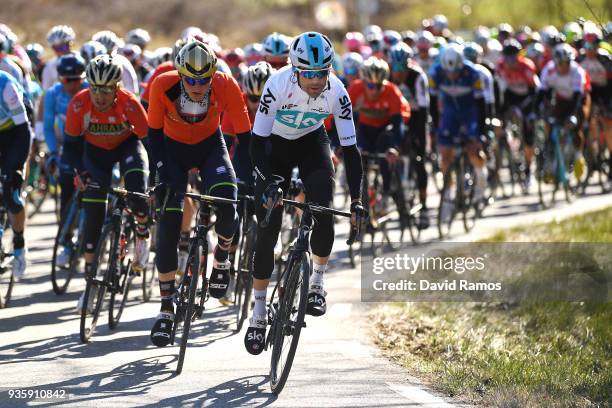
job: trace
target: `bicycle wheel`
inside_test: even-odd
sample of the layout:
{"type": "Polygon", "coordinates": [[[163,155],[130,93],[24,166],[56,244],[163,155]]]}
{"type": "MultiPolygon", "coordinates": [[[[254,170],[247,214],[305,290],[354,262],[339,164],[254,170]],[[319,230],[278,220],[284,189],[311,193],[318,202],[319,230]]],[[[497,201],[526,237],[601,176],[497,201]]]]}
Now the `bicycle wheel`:
{"type": "Polygon", "coordinates": [[[58,295],[64,294],[76,270],[80,256],[82,244],[78,238],[70,235],[74,232],[80,213],[77,199],[73,198],[69,206],[66,210],[66,214],[58,229],[53,248],[51,279],[54,292],[58,295]],[[57,265],[57,257],[60,250],[65,247],[71,254],[67,265],[57,265]]]}
{"type": "Polygon", "coordinates": [[[5,252],[5,248],[9,246],[11,239],[6,233],[9,224],[6,212],[2,212],[3,221],[0,223],[3,227],[3,232],[0,236],[0,308],[5,308],[9,304],[14,284],[14,278],[12,270],[12,262],[14,257],[12,253],[5,252]]]}
{"type": "Polygon", "coordinates": [[[444,177],[444,182],[442,190],[440,194],[440,202],[437,219],[439,236],[440,240],[443,240],[449,236],[452,228],[453,221],[457,214],[458,192],[459,188],[457,184],[463,181],[458,179],[456,165],[454,165],[448,169],[444,177]]]}
{"type": "Polygon", "coordinates": [[[182,371],[186,349],[188,341],[190,328],[192,322],[195,318],[195,300],[199,276],[202,268],[201,261],[204,257],[206,253],[202,242],[198,242],[189,259],[191,261],[188,267],[188,274],[190,275],[189,286],[188,299],[183,318],[183,322],[182,335],[180,344],[179,355],[176,373],[180,374],[182,371]]]}
{"type": "Polygon", "coordinates": [[[289,274],[286,279],[286,284],[283,296],[279,304],[279,309],[273,322],[274,330],[272,341],[272,350],[270,376],[271,391],[276,395],[280,394],[288,378],[298,345],[301,329],[305,326],[304,321],[306,309],[308,292],[308,282],[311,268],[310,253],[303,252],[293,259],[288,266],[289,274]]]}
{"type": "Polygon", "coordinates": [[[103,228],[92,265],[92,276],[86,277],[87,283],[83,299],[83,305],[81,313],[80,326],[80,338],[83,343],[87,343],[95,331],[98,319],[103,307],[106,291],[114,261],[110,255],[113,233],[113,226],[107,223],[103,228]]]}
{"type": "Polygon", "coordinates": [[[132,260],[127,258],[128,254],[132,254],[134,246],[134,234],[129,234],[129,227],[128,231],[124,231],[120,236],[118,247],[118,256],[116,260],[116,265],[112,270],[114,274],[111,277],[111,291],[109,306],[109,319],[108,323],[110,329],[115,329],[119,323],[121,317],[125,306],[134,276],[131,269],[132,260]]]}
{"type": "Polygon", "coordinates": [[[240,332],[244,322],[248,316],[250,307],[250,302],[252,291],[252,270],[253,244],[255,241],[255,230],[252,226],[246,236],[244,250],[241,249],[241,255],[239,261],[239,268],[236,274],[235,300],[236,310],[236,332],[240,332]]]}
{"type": "MultiPolygon", "coordinates": [[[[46,197],[48,193],[48,181],[45,174],[39,168],[32,181],[34,183],[26,188],[27,198],[28,202],[32,205],[28,213],[28,219],[30,219],[39,212],[46,197]]],[[[35,166],[38,168],[38,164],[35,166]]]]}
{"type": "MultiPolygon", "coordinates": [[[[156,267],[155,257],[152,262],[149,262],[147,267],[141,272],[142,278],[142,294],[143,302],[149,302],[152,296],[154,288],[155,288],[158,275],[156,267]]],[[[156,239],[157,227],[154,223],[150,228],[151,243],[150,244],[150,253],[155,253],[156,251],[155,244],[154,240],[156,239]]]]}

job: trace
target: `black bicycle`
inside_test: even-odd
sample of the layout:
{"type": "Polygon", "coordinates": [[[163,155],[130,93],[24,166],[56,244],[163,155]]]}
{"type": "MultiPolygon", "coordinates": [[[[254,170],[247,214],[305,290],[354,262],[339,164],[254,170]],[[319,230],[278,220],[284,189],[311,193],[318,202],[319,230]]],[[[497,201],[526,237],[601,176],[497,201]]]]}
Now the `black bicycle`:
{"type": "MultiPolygon", "coordinates": [[[[283,204],[296,207],[303,210],[297,240],[291,249],[286,267],[274,288],[268,307],[270,329],[266,338],[266,349],[272,348],[270,375],[271,391],[277,395],[282,391],[291,369],[299,340],[301,329],[306,326],[304,321],[307,303],[309,277],[312,269],[311,257],[309,245],[310,235],[316,218],[315,214],[324,214],[351,217],[351,213],[320,206],[283,199],[283,204]]],[[[352,244],[359,232],[359,228],[353,228],[347,244],[352,244]]],[[[268,210],[262,225],[267,225],[274,206],[268,210]]]]}
{"type": "Polygon", "coordinates": [[[78,189],[76,189],[65,210],[55,239],[52,259],[51,280],[54,292],[59,295],[64,294],[79,265],[83,252],[83,229],[84,219],[82,209],[82,202],[83,192],[78,189]],[[70,256],[67,263],[61,264],[57,263],[57,258],[61,250],[69,251],[70,256]]]}
{"type": "Polygon", "coordinates": [[[7,249],[9,242],[5,233],[9,227],[9,223],[7,210],[3,203],[4,203],[3,196],[4,192],[3,185],[7,183],[8,179],[6,175],[0,175],[0,308],[4,308],[8,306],[11,296],[14,283],[14,277],[12,269],[12,265],[14,257],[13,253],[8,251],[7,249]]]}
{"type": "MultiPolygon", "coordinates": [[[[116,328],[119,322],[125,306],[132,281],[136,275],[132,272],[132,260],[130,256],[133,251],[135,240],[135,224],[134,217],[129,210],[127,202],[128,199],[149,199],[147,194],[128,191],[122,188],[111,188],[108,192],[112,200],[99,240],[91,270],[91,276],[86,276],[87,283],[83,300],[80,323],[80,337],[82,342],[88,342],[94,331],[104,303],[106,292],[111,293],[108,305],[109,318],[108,323],[110,329],[116,328]],[[91,302],[91,311],[88,310],[91,302]]],[[[102,189],[90,185],[88,188],[102,189]]]]}
{"type": "MultiPolygon", "coordinates": [[[[211,221],[211,213],[217,206],[238,204],[238,200],[227,199],[218,197],[184,192],[184,196],[200,203],[197,216],[198,221],[189,241],[188,261],[174,298],[176,310],[170,341],[173,345],[178,330],[182,330],[178,362],[176,371],[179,375],[182,371],[191,323],[202,316],[205,309],[204,304],[208,299],[208,281],[206,274],[208,259],[208,241],[207,237],[208,231],[215,225],[211,221]],[[198,280],[201,275],[201,284],[198,291],[198,280]]],[[[164,211],[166,199],[161,210],[164,211]]]]}
{"type": "Polygon", "coordinates": [[[234,268],[235,277],[234,277],[233,300],[233,307],[235,308],[236,332],[240,332],[245,321],[248,316],[251,304],[251,297],[253,284],[252,277],[253,256],[256,239],[256,222],[254,218],[254,200],[253,196],[238,194],[238,200],[242,203],[241,208],[242,212],[240,232],[241,230],[241,238],[239,244],[239,252],[237,268],[234,268]]]}

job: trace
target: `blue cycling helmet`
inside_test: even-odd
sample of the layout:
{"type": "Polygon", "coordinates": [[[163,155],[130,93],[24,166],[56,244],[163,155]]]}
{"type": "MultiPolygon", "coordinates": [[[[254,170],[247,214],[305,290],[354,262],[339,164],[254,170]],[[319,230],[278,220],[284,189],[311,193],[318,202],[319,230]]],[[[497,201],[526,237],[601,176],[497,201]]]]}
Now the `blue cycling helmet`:
{"type": "Polygon", "coordinates": [[[335,53],[332,43],[327,36],[316,32],[305,32],[295,38],[290,47],[289,55],[291,63],[294,68],[305,70],[319,70],[329,68],[332,64],[335,53]]]}
{"type": "Polygon", "coordinates": [[[478,44],[474,42],[469,42],[464,44],[463,53],[465,59],[473,63],[477,63],[479,59],[483,55],[483,51],[482,47],[478,44]]]}
{"type": "Polygon", "coordinates": [[[66,54],[60,57],[57,64],[57,71],[59,77],[68,78],[83,78],[85,75],[85,63],[83,59],[77,54],[69,53],[71,54],[66,54]]]}
{"type": "Polygon", "coordinates": [[[275,32],[266,37],[263,43],[264,53],[267,56],[282,56],[286,57],[289,52],[290,38],[283,34],[275,32]]]}
{"type": "Polygon", "coordinates": [[[391,71],[405,71],[407,68],[408,60],[413,57],[413,53],[411,48],[403,42],[399,42],[393,46],[388,50],[387,57],[390,67],[391,71]]]}

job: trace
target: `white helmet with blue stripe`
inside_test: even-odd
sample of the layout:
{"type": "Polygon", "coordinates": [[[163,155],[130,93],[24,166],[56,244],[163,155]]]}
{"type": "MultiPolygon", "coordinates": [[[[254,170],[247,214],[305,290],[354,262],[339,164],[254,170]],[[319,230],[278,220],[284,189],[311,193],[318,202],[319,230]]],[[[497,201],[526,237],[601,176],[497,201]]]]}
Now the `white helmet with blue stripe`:
{"type": "Polygon", "coordinates": [[[330,67],[333,61],[334,55],[334,49],[332,44],[328,37],[322,34],[315,32],[305,32],[295,38],[290,47],[289,57],[294,68],[305,70],[315,70],[326,69],[330,67]]]}

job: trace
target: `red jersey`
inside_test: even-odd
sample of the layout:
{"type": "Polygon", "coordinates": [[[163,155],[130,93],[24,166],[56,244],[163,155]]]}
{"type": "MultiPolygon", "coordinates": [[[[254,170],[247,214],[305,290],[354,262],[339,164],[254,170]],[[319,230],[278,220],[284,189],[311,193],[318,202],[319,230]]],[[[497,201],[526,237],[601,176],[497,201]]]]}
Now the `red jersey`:
{"type": "MultiPolygon", "coordinates": [[[[234,125],[232,120],[229,115],[223,115],[221,127],[224,134],[231,135],[236,135],[241,132],[236,132],[234,129],[234,125]]],[[[254,122],[256,111],[250,112],[247,108],[249,119],[251,124],[255,123],[254,122]]],[[[247,97],[245,93],[243,93],[243,99],[246,107],[247,101],[247,97]]]]}
{"type": "Polygon", "coordinates": [[[365,94],[365,83],[361,80],[355,80],[348,89],[348,92],[355,111],[359,112],[359,122],[365,125],[375,127],[382,127],[390,123],[390,118],[397,114],[401,114],[404,121],[407,122],[410,117],[410,107],[408,102],[403,96],[399,88],[394,84],[388,81],[384,82],[382,92],[377,100],[368,100],[365,94]]]}
{"type": "Polygon", "coordinates": [[[539,80],[537,76],[535,64],[528,58],[522,56],[518,58],[516,67],[510,68],[505,62],[503,58],[498,61],[496,69],[496,74],[500,82],[502,90],[508,90],[517,95],[527,95],[530,88],[537,88],[539,85],[539,80]]]}
{"type": "Polygon", "coordinates": [[[85,89],[76,94],[68,105],[66,117],[65,132],[68,137],[84,137],[87,142],[97,147],[107,150],[113,150],[134,134],[141,139],[147,135],[147,114],[135,95],[120,87],[117,91],[116,100],[110,109],[104,112],[97,111],[92,103],[89,89],[85,89]]]}

